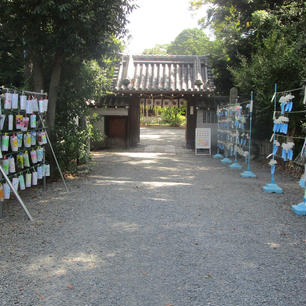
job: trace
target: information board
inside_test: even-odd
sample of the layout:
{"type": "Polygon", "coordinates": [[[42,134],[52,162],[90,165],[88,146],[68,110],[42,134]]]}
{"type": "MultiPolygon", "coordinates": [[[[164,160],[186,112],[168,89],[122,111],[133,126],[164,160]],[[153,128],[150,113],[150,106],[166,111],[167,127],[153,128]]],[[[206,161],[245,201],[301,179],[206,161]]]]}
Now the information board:
{"type": "Polygon", "coordinates": [[[211,153],[211,128],[196,128],[195,143],[195,151],[196,155],[210,155],[211,153]]]}

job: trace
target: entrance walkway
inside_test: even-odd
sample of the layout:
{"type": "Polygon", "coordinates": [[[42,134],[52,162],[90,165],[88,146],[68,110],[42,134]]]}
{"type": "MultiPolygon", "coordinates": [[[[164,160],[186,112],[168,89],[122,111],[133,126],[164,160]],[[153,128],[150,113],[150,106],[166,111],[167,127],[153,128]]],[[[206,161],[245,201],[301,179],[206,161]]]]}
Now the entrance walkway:
{"type": "Polygon", "coordinates": [[[184,129],[142,129],[142,144],[137,148],[129,151],[111,152],[93,152],[92,172],[87,176],[69,180],[71,194],[66,194],[60,182],[50,184],[46,195],[42,195],[40,190],[25,194],[24,200],[37,221],[31,223],[26,221],[22,210],[13,202],[5,209],[6,217],[0,221],[0,305],[82,306],[86,305],[111,306],[249,306],[257,305],[278,306],[305,306],[305,218],[297,216],[290,211],[290,205],[301,201],[303,195],[295,180],[280,176],[275,177],[285,192],[284,196],[261,193],[261,186],[269,182],[268,169],[259,165],[252,169],[260,178],[253,180],[240,179],[239,174],[209,157],[195,156],[194,152],[184,149],[184,129]]]}
{"type": "Polygon", "coordinates": [[[175,155],[177,151],[181,151],[185,144],[185,129],[177,128],[165,128],[156,127],[152,128],[141,128],[141,145],[145,147],[143,152],[167,153],[175,155]]]}

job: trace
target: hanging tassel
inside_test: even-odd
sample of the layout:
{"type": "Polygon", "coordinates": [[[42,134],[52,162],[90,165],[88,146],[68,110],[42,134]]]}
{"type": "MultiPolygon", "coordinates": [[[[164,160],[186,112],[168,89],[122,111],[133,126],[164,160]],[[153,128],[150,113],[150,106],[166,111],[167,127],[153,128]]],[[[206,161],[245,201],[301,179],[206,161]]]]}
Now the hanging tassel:
{"type": "Polygon", "coordinates": [[[26,110],[26,103],[27,97],[25,95],[21,95],[20,98],[20,109],[22,110],[26,110]]]}
{"type": "Polygon", "coordinates": [[[28,151],[26,151],[23,153],[24,167],[30,167],[30,163],[29,158],[28,151]]]}
{"type": "Polygon", "coordinates": [[[287,153],[285,149],[283,147],[282,152],[282,157],[285,162],[287,159],[287,153]]]}
{"type": "Polygon", "coordinates": [[[37,185],[37,183],[38,175],[36,171],[35,170],[32,174],[32,184],[33,186],[37,185]]]}
{"type": "Polygon", "coordinates": [[[285,103],[281,103],[281,114],[283,115],[285,112],[285,103]]]}
{"type": "Polygon", "coordinates": [[[24,169],[23,157],[22,153],[21,153],[17,155],[17,168],[22,169],[24,169]]]}
{"type": "Polygon", "coordinates": [[[25,183],[23,174],[22,173],[19,177],[19,180],[20,190],[25,190],[25,183]]]}
{"type": "Polygon", "coordinates": [[[43,166],[38,166],[37,169],[38,179],[42,179],[43,178],[42,167],[43,166]]]}
{"type": "Polygon", "coordinates": [[[4,194],[4,199],[10,199],[10,188],[8,184],[6,183],[3,184],[4,194]]]}
{"type": "Polygon", "coordinates": [[[26,185],[25,183],[26,187],[27,188],[31,187],[31,177],[32,179],[31,173],[27,172],[29,173],[26,173],[26,185]]]}
{"type": "Polygon", "coordinates": [[[4,192],[2,183],[0,183],[0,201],[3,202],[4,200],[4,192]]]}
{"type": "Polygon", "coordinates": [[[10,156],[9,159],[9,172],[11,173],[15,173],[16,171],[15,164],[15,160],[13,156],[10,156]]]}
{"type": "Polygon", "coordinates": [[[36,150],[31,150],[30,154],[31,158],[33,164],[36,164],[38,162],[37,159],[37,154],[36,150]]]}
{"type": "Polygon", "coordinates": [[[21,133],[17,133],[18,148],[21,148],[22,147],[23,139],[23,134],[21,133]]]}
{"type": "Polygon", "coordinates": [[[20,180],[16,177],[14,177],[12,181],[12,184],[16,192],[17,190],[18,192],[19,181],[20,180]]]}
{"type": "Polygon", "coordinates": [[[2,136],[2,146],[1,148],[3,152],[7,152],[8,151],[9,143],[9,136],[5,134],[5,135],[2,136]]]}
{"type": "Polygon", "coordinates": [[[0,130],[3,130],[4,125],[5,121],[6,115],[2,114],[0,116],[0,130]]]}
{"type": "Polygon", "coordinates": [[[2,167],[6,175],[10,174],[9,173],[9,160],[5,157],[2,161],[2,167]]]}
{"type": "Polygon", "coordinates": [[[10,93],[5,93],[4,108],[5,109],[11,109],[12,105],[12,94],[10,93]]]}
{"type": "Polygon", "coordinates": [[[10,139],[11,147],[11,148],[13,152],[17,152],[18,150],[18,139],[16,135],[14,134],[13,134],[10,139]]]}
{"type": "Polygon", "coordinates": [[[12,109],[18,109],[18,94],[16,93],[15,92],[12,96],[12,109]]]}
{"type": "Polygon", "coordinates": [[[23,118],[22,128],[20,129],[24,132],[28,130],[29,122],[29,117],[25,116],[23,118]]]}

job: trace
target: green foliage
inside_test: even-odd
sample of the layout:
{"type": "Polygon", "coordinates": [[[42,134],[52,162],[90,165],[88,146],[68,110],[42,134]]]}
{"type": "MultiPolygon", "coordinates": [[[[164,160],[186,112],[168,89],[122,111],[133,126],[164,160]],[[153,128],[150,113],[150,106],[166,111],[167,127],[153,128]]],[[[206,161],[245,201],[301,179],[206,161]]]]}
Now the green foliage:
{"type": "Polygon", "coordinates": [[[126,32],[127,16],[135,6],[132,0],[96,0],[90,1],[80,0],[76,1],[58,0],[35,1],[31,0],[2,0],[0,4],[0,75],[1,85],[23,87],[29,90],[39,91],[43,89],[49,93],[48,128],[64,170],[73,170],[74,164],[87,159],[88,153],[86,149],[89,138],[97,135],[85,121],[87,110],[86,102],[90,100],[96,100],[108,91],[111,80],[110,75],[112,71],[116,53],[123,47],[118,41],[126,32]],[[79,118],[81,125],[76,125],[75,118],[79,118]]]}
{"type": "MultiPolygon", "coordinates": [[[[285,90],[299,87],[305,83],[306,77],[305,55],[306,51],[305,33],[306,5],[304,0],[279,0],[275,1],[259,0],[248,1],[222,0],[195,0],[190,3],[195,8],[200,7],[204,4],[210,4],[211,6],[205,19],[206,25],[212,28],[216,37],[212,54],[214,71],[218,81],[217,88],[220,88],[220,84],[227,79],[240,88],[240,95],[248,96],[252,89],[255,94],[255,125],[256,131],[255,136],[259,138],[266,138],[271,130],[272,122],[271,114],[273,106],[270,102],[274,88],[274,83],[278,83],[278,90],[285,90]]],[[[297,115],[295,121],[291,120],[290,133],[303,136],[303,128],[301,124],[304,120],[297,115]]],[[[295,104],[295,110],[302,109],[301,98],[299,95],[295,104]]]]}
{"type": "Polygon", "coordinates": [[[194,28],[195,29],[186,29],[181,32],[170,44],[158,44],[154,47],[149,49],[145,49],[142,54],[156,54],[185,55],[204,55],[210,53],[211,43],[207,36],[202,30],[194,28]]]}
{"type": "Polygon", "coordinates": [[[156,55],[166,55],[167,53],[168,44],[156,44],[155,47],[152,48],[148,48],[143,51],[143,54],[156,55]]]}
{"type": "Polygon", "coordinates": [[[57,140],[55,148],[61,164],[64,170],[70,172],[76,172],[79,164],[88,161],[90,157],[88,146],[90,141],[102,141],[104,137],[99,131],[93,129],[93,122],[100,119],[95,114],[89,115],[87,104],[93,101],[97,102],[102,94],[106,92],[109,88],[111,83],[111,73],[113,68],[111,64],[104,65],[106,68],[101,67],[98,62],[93,60],[80,63],[73,57],[64,67],[63,72],[63,81],[59,90],[59,100],[56,120],[55,137],[57,140]]]}
{"type": "Polygon", "coordinates": [[[167,49],[167,54],[188,55],[204,55],[209,53],[210,49],[211,43],[209,39],[205,33],[201,30],[197,29],[186,29],[181,32],[175,39],[173,42],[171,42],[167,49]]]}
{"type": "Polygon", "coordinates": [[[186,119],[186,117],[184,116],[186,109],[186,107],[164,107],[163,109],[162,107],[161,115],[162,123],[169,124],[170,126],[177,127],[185,125],[186,119]]]}

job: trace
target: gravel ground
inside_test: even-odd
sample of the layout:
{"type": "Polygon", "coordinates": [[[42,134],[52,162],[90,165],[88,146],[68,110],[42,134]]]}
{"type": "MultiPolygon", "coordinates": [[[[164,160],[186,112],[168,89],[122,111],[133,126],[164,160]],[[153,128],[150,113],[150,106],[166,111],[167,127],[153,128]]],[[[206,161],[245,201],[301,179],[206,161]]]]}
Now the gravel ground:
{"type": "Polygon", "coordinates": [[[28,222],[19,204],[12,200],[5,205],[4,218],[0,219],[0,305],[30,305],[53,306],[57,305],[162,306],[208,305],[215,306],[251,306],[256,305],[279,306],[297,306],[306,305],[305,257],[305,217],[298,216],[290,211],[290,205],[300,203],[304,195],[296,180],[277,172],[276,181],[284,190],[284,195],[268,194],[261,191],[261,187],[270,181],[268,168],[256,163],[252,163],[252,169],[257,175],[258,179],[242,179],[237,172],[206,156],[195,156],[193,152],[183,148],[185,130],[175,129],[142,129],[142,143],[138,148],[125,151],[102,151],[93,153],[92,171],[89,175],[67,180],[71,191],[68,195],[60,181],[48,184],[48,191],[43,194],[39,188],[21,194],[36,221],[28,222]]]}

